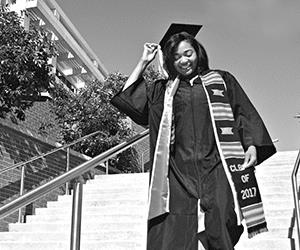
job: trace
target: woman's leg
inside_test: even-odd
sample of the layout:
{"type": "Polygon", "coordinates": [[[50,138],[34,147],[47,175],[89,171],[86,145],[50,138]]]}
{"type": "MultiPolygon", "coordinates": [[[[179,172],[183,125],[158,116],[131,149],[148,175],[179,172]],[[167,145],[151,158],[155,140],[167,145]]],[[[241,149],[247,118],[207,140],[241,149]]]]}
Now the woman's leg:
{"type": "Polygon", "coordinates": [[[150,250],[198,250],[198,243],[196,235],[197,231],[197,199],[191,196],[177,180],[172,171],[170,171],[169,175],[170,197],[170,213],[153,219],[149,221],[148,226],[147,249],[150,250]]]}
{"type": "Polygon", "coordinates": [[[234,208],[234,203],[232,193],[223,168],[220,163],[209,175],[202,184],[202,199],[200,200],[202,208],[205,212],[205,232],[202,237],[206,237],[206,242],[209,250],[233,250],[235,245],[238,241],[243,231],[243,225],[237,226],[237,217],[234,208]]]}

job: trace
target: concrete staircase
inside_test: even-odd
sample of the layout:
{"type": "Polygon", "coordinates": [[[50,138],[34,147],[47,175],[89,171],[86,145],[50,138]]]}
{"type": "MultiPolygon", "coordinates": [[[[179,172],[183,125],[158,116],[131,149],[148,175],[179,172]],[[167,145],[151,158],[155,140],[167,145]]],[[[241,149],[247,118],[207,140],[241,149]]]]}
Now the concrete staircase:
{"type": "MultiPolygon", "coordinates": [[[[146,218],[148,174],[119,174],[121,175],[98,176],[84,185],[81,250],[145,250],[146,234],[146,218]]],[[[294,220],[293,199],[291,184],[291,175],[297,154],[296,150],[286,152],[279,152],[257,168],[257,177],[264,205],[265,213],[269,228],[269,232],[258,235],[251,239],[246,238],[248,233],[244,233],[235,250],[289,250],[300,249],[294,245],[297,241],[296,230],[296,224],[294,220]]],[[[47,208],[36,209],[36,215],[27,217],[27,224],[10,224],[9,231],[0,233],[0,250],[69,250],[69,246],[72,196],[60,196],[57,202],[48,202],[47,208]]]]}
{"type": "MultiPolygon", "coordinates": [[[[89,181],[84,185],[83,196],[83,209],[81,235],[81,250],[144,250],[146,242],[146,223],[147,191],[149,180],[149,174],[142,174],[102,175],[96,176],[94,180],[89,181]]],[[[0,250],[66,250],[70,249],[70,234],[72,202],[72,196],[65,196],[60,196],[56,202],[47,202],[47,208],[40,208],[36,209],[36,215],[27,217],[27,223],[23,224],[16,223],[9,225],[9,232],[0,232],[0,250]]]]}

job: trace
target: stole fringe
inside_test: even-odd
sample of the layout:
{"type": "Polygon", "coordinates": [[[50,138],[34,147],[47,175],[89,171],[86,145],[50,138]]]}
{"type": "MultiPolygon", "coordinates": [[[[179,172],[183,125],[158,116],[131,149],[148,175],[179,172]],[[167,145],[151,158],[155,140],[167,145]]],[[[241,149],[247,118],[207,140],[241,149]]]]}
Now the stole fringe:
{"type": "Polygon", "coordinates": [[[266,223],[265,223],[249,228],[248,231],[248,238],[250,239],[257,235],[261,233],[268,232],[268,229],[266,223]]]}

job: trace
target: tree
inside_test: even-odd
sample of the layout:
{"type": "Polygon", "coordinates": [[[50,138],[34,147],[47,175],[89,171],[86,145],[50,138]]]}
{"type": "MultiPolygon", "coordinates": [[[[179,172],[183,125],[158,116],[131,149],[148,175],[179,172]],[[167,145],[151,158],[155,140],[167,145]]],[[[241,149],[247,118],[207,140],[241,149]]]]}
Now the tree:
{"type": "MultiPolygon", "coordinates": [[[[69,143],[81,137],[97,131],[102,131],[99,135],[87,139],[75,145],[73,149],[92,157],[97,155],[122,142],[132,135],[125,115],[116,110],[109,102],[112,97],[126,81],[127,77],[119,73],[114,73],[109,75],[105,82],[95,81],[81,89],[76,93],[71,92],[58,83],[56,83],[54,88],[50,92],[53,99],[53,111],[56,115],[58,124],[61,127],[62,143],[69,143]]],[[[139,171],[137,157],[136,153],[134,149],[129,149],[110,161],[110,166],[113,166],[124,172],[139,171]]]]}
{"type": "Polygon", "coordinates": [[[150,64],[147,68],[143,74],[143,76],[145,79],[148,86],[154,83],[156,80],[161,79],[163,78],[162,74],[152,65],[154,64],[150,64]]]}
{"type": "Polygon", "coordinates": [[[0,117],[5,118],[8,114],[21,120],[25,120],[25,110],[32,106],[33,102],[37,100],[41,97],[41,92],[48,91],[53,80],[51,73],[51,66],[48,60],[56,55],[54,44],[46,31],[32,27],[29,31],[25,30],[21,23],[22,19],[14,12],[7,12],[2,6],[0,9],[0,117]]]}

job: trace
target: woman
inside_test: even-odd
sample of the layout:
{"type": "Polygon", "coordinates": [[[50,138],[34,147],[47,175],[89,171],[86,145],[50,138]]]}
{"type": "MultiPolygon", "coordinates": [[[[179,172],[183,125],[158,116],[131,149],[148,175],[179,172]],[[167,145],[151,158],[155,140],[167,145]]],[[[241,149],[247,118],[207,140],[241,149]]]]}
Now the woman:
{"type": "MultiPolygon", "coordinates": [[[[152,166],[149,197],[150,203],[150,215],[152,210],[160,211],[149,216],[147,245],[147,249],[180,250],[198,250],[199,239],[205,249],[214,250],[218,249],[227,250],[233,249],[243,231],[243,227],[240,223],[235,210],[244,212],[243,207],[252,207],[251,194],[255,200],[255,204],[261,203],[255,180],[253,166],[260,163],[275,153],[275,149],[262,121],[253,106],[236,80],[230,73],[219,70],[210,70],[208,64],[208,58],[204,48],[194,37],[184,31],[172,36],[165,45],[163,49],[165,68],[169,76],[167,80],[159,80],[147,87],[141,74],[152,61],[161,47],[157,44],[151,43],[145,43],[142,56],[122,90],[112,100],[112,104],[128,115],[137,123],[141,125],[149,125],[150,135],[150,151],[152,166]],[[224,145],[232,145],[233,149],[237,142],[230,142],[234,133],[239,137],[239,142],[243,150],[243,159],[238,154],[225,152],[224,145]],[[169,191],[161,201],[154,200],[155,193],[159,188],[159,194],[164,194],[161,181],[157,179],[163,174],[164,165],[163,161],[167,161],[167,178],[162,178],[169,191]],[[231,106],[229,113],[223,117],[213,114],[215,105],[220,103],[223,97],[224,107],[231,106]],[[204,212],[204,229],[198,221],[202,212],[204,212]],[[210,87],[214,95],[211,100],[209,92],[210,87]],[[238,189],[240,184],[249,186],[238,189]],[[219,132],[218,122],[223,124],[219,132]],[[244,180],[239,184],[238,179],[244,180]],[[242,196],[238,195],[246,190],[242,196]],[[163,206],[162,210],[156,208],[163,206]],[[233,174],[243,174],[237,176],[233,174]]],[[[247,224],[249,236],[267,230],[265,221],[259,224],[247,224]]],[[[244,219],[248,214],[243,214],[244,219]]],[[[230,146],[229,152],[233,152],[230,146]]]]}

